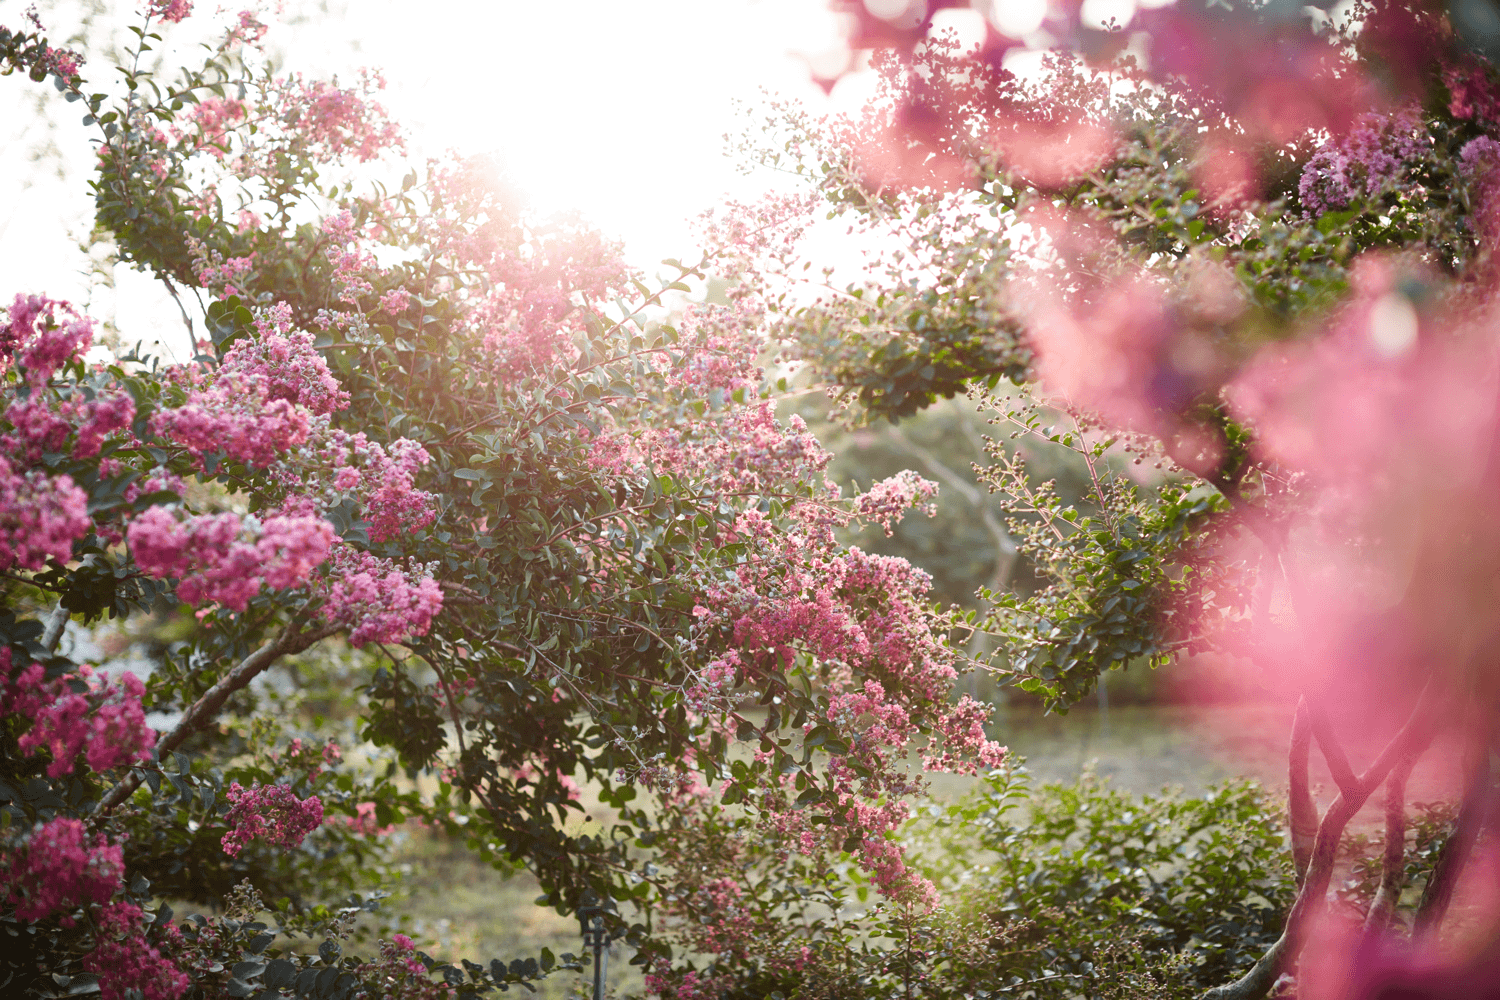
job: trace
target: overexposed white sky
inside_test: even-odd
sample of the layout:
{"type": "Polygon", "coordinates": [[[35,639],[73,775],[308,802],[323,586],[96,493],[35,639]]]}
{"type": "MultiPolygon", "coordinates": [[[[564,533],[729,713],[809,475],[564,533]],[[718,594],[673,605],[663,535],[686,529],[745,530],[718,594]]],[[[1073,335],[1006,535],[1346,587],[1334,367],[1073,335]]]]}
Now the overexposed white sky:
{"type": "MultiPolygon", "coordinates": [[[[692,219],[728,194],[744,198],[767,186],[765,177],[744,178],[724,154],[724,134],[741,132],[734,101],[757,103],[762,90],[829,109],[829,98],[810,81],[807,59],[839,45],[838,25],[820,0],[696,0],[521,2],[510,0],[291,0],[266,41],[285,71],[350,78],[362,66],[382,69],[389,83],[383,101],[409,131],[415,160],[447,150],[498,155],[512,184],[543,214],[574,210],[626,245],[629,259],[650,271],[662,257],[694,258],[692,219]]],[[[126,340],[153,339],[164,324],[169,341],[183,337],[180,319],[160,287],[120,266],[114,272],[115,289],[88,274],[90,261],[77,245],[87,238],[93,209],[86,185],[92,155],[78,105],[65,104],[53,88],[13,76],[0,81],[0,298],[40,291],[89,303],[97,315],[117,323],[126,340]]],[[[191,60],[196,41],[212,35],[213,0],[199,0],[197,14],[179,26],[162,26],[166,45],[191,60]]],[[[81,23],[83,0],[40,0],[41,18],[57,41],[81,23]]],[[[112,10],[95,24],[95,47],[112,36],[123,44],[136,5],[106,0],[112,10]]],[[[19,0],[0,0],[0,23],[20,28],[25,5],[19,0]]],[[[112,74],[106,54],[93,50],[85,75],[103,82],[112,74]]],[[[845,105],[858,100],[859,80],[852,80],[834,94],[845,105]]]]}
{"type": "MultiPolygon", "coordinates": [[[[809,61],[826,74],[839,69],[840,25],[821,0],[288,0],[266,43],[285,71],[350,79],[362,66],[382,69],[389,84],[383,100],[409,133],[415,160],[447,151],[497,154],[511,182],[541,214],[574,210],[626,245],[627,258],[650,272],[663,257],[696,258],[692,220],[728,195],[747,200],[770,185],[765,176],[743,177],[725,153],[724,135],[743,131],[735,101],[755,105],[763,92],[804,102],[812,111],[853,110],[870,90],[868,72],[845,77],[829,96],[810,80],[809,61]]],[[[67,105],[51,87],[12,76],[0,79],[0,284],[0,299],[22,290],[72,298],[118,326],[125,340],[185,340],[180,318],[161,287],[123,267],[113,269],[113,283],[88,274],[90,261],[77,245],[88,237],[93,208],[86,185],[92,155],[78,105],[67,105]]],[[[82,22],[82,10],[99,3],[109,12],[96,20],[85,76],[103,84],[113,74],[102,44],[126,42],[139,5],[131,0],[36,0],[53,41],[64,40],[82,22]]],[[[159,26],[178,61],[193,59],[193,45],[222,31],[213,0],[197,0],[197,12],[179,26],[159,26]]],[[[975,4],[1007,33],[1036,29],[1048,11],[1047,0],[981,0],[975,4]]],[[[940,12],[941,26],[974,41],[983,35],[983,14],[966,10],[940,12]]],[[[0,23],[20,27],[28,0],[0,0],[0,23]]],[[[1128,19],[1136,0],[1090,0],[1091,5],[1128,19]]],[[[922,0],[865,0],[873,12],[909,6],[922,0]]]]}

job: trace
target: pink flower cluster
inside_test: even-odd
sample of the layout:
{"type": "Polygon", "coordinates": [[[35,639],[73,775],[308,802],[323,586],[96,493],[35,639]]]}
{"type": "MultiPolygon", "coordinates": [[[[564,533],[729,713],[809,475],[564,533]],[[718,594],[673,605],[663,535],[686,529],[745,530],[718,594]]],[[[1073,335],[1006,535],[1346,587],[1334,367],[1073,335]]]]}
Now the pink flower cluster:
{"type": "Polygon", "coordinates": [[[420,567],[401,568],[398,563],[341,545],[335,553],[322,613],[325,620],[351,629],[349,640],[355,647],[371,642],[395,642],[411,636],[426,635],[433,618],[441,609],[443,601],[441,589],[428,572],[420,567]]]}
{"type": "MultiPolygon", "coordinates": [[[[193,271],[200,284],[223,295],[232,296],[242,294],[239,284],[254,271],[257,254],[224,259],[218,251],[209,249],[200,241],[190,236],[187,241],[193,252],[193,271]]],[[[235,101],[227,102],[218,98],[209,98],[195,108],[200,122],[211,117],[215,109],[214,101],[240,106],[240,102],[235,101]]],[[[223,150],[216,148],[216,152],[222,156],[223,150]]]]}
{"type": "Polygon", "coordinates": [[[1388,186],[1402,183],[1413,165],[1431,149],[1431,141],[1423,124],[1419,108],[1407,108],[1390,115],[1372,113],[1360,116],[1346,134],[1333,138],[1316,151],[1304,168],[1298,190],[1303,208],[1312,215],[1346,207],[1361,196],[1374,195],[1388,186]]]}
{"type": "Polygon", "coordinates": [[[39,295],[17,295],[9,309],[6,323],[0,326],[0,361],[14,359],[24,370],[31,385],[43,384],[65,365],[88,351],[92,344],[94,320],[77,312],[69,303],[39,295]]]}
{"type": "Polygon", "coordinates": [[[134,904],[123,901],[104,906],[97,916],[98,944],[83,960],[84,969],[100,977],[101,1000],[128,1000],[135,995],[150,1000],[178,1000],[191,986],[191,978],[146,940],[145,932],[147,924],[143,911],[134,904]]]}
{"type": "Polygon", "coordinates": [[[984,727],[991,714],[991,708],[964,694],[957,704],[940,716],[935,727],[943,743],[941,754],[930,753],[923,758],[926,769],[959,773],[974,773],[979,765],[995,769],[1004,765],[1008,752],[1006,747],[988,739],[984,727]]]}
{"type": "Polygon", "coordinates": [[[357,306],[360,296],[373,293],[373,288],[367,276],[384,274],[373,256],[363,245],[362,238],[356,227],[351,212],[345,210],[324,219],[322,233],[329,242],[326,254],[333,267],[331,282],[338,291],[340,301],[357,306]]]}
{"type": "Polygon", "coordinates": [[[772,493],[800,480],[822,486],[822,473],[832,457],[809,431],[800,415],[791,415],[784,428],[776,418],[772,402],[756,400],[750,405],[732,407],[722,420],[694,422],[691,426],[671,429],[645,428],[618,429],[601,434],[591,447],[590,462],[597,469],[617,474],[645,472],[647,453],[656,467],[703,485],[704,489],[731,494],[772,493]]]}
{"type": "Polygon", "coordinates": [[[279,455],[307,440],[310,428],[309,415],[285,399],[272,399],[265,379],[230,370],[221,372],[209,388],[190,390],[185,406],[158,412],[150,422],[155,433],[201,455],[222,450],[233,459],[264,468],[273,463],[279,455]]]}
{"type": "Polygon", "coordinates": [[[380,826],[376,818],[376,803],[369,801],[356,804],[356,812],[354,816],[345,816],[331,817],[330,821],[338,821],[356,834],[366,837],[387,836],[395,830],[395,826],[390,824],[380,826]]]}
{"type": "Polygon", "coordinates": [[[1492,128],[1500,124],[1500,85],[1491,75],[1485,62],[1471,55],[1466,55],[1454,63],[1445,66],[1442,72],[1442,79],[1449,92],[1449,111],[1455,118],[1475,120],[1485,127],[1492,128]]]}
{"type": "Polygon", "coordinates": [[[406,935],[397,933],[389,942],[382,941],[379,946],[380,958],[362,965],[355,972],[361,982],[373,986],[374,991],[363,995],[379,996],[388,1000],[450,1000],[455,994],[454,988],[446,983],[432,982],[426,967],[416,955],[414,942],[406,935]]]}
{"type": "Polygon", "coordinates": [[[0,455],[0,572],[16,566],[30,570],[42,570],[50,557],[64,563],[71,557],[72,543],[90,531],[91,521],[87,513],[87,495],[66,475],[49,477],[37,469],[20,475],[6,458],[0,455]]]}
{"type": "Polygon", "coordinates": [[[403,288],[395,288],[382,295],[380,299],[380,309],[392,316],[398,316],[403,313],[409,308],[411,299],[409,292],[403,288]]]}
{"type": "Polygon", "coordinates": [[[141,701],[145,687],[130,671],[120,675],[118,685],[97,677],[85,666],[83,676],[89,683],[86,693],[75,692],[66,676],[47,681],[43,667],[34,663],[16,670],[10,649],[0,649],[0,712],[33,721],[30,729],[18,739],[20,750],[28,757],[44,747],[52,756],[47,774],[54,778],[73,773],[76,756],[83,753],[89,767],[96,772],[149,759],[157,734],[146,724],[141,701]]]}
{"type": "Polygon", "coordinates": [[[322,746],[306,743],[298,737],[291,740],[284,754],[280,755],[272,752],[269,757],[285,772],[302,771],[309,782],[324,773],[325,768],[335,767],[344,757],[336,740],[330,737],[322,746]]]}
{"type": "Polygon", "coordinates": [[[398,537],[403,531],[415,532],[431,523],[436,515],[434,494],[414,489],[414,474],[430,461],[430,455],[418,444],[407,439],[398,439],[385,450],[370,442],[365,448],[366,468],[370,478],[377,484],[366,500],[370,539],[377,543],[398,537]]]}
{"type": "Polygon", "coordinates": [[[914,509],[929,516],[937,514],[935,505],[923,502],[937,495],[938,487],[936,483],[922,478],[916,472],[908,469],[872,485],[870,489],[854,500],[858,518],[880,524],[888,538],[892,535],[892,526],[901,520],[907,511],[914,509]]]}
{"type": "Polygon", "coordinates": [[[262,838],[270,845],[291,848],[299,846],[307,835],[323,823],[323,803],[316,794],[300,801],[290,787],[278,784],[262,786],[257,783],[248,789],[233,781],[226,793],[231,805],[225,820],[230,829],[220,840],[226,855],[237,856],[253,839],[262,838]]]}
{"type": "Polygon", "coordinates": [[[753,392],[761,382],[762,370],[757,363],[757,355],[765,346],[765,339],[755,311],[747,308],[694,304],[685,311],[678,324],[680,353],[669,373],[669,382],[699,397],[706,396],[714,390],[729,392],[742,389],[753,392]]]}
{"type": "Polygon", "coordinates": [[[305,81],[300,74],[278,80],[269,96],[280,122],[295,136],[292,143],[319,161],[335,161],[348,157],[367,163],[388,149],[399,150],[405,145],[400,128],[389,118],[384,108],[372,96],[386,85],[380,74],[365,71],[358,89],[346,89],[326,81],[305,81]]]}
{"type": "Polygon", "coordinates": [[[192,0],[147,0],[147,13],[170,23],[176,23],[182,21],[191,14],[193,5],[192,0]]]}
{"type": "Polygon", "coordinates": [[[714,709],[721,709],[727,705],[726,700],[735,687],[740,661],[739,652],[730,649],[722,656],[710,662],[697,674],[694,683],[684,689],[685,704],[689,710],[703,716],[714,709]]]}
{"type": "Polygon", "coordinates": [[[656,995],[664,1000],[718,1000],[732,984],[726,979],[720,979],[711,975],[690,971],[675,977],[671,972],[670,963],[663,961],[644,977],[647,993],[656,995]]]}
{"type": "Polygon", "coordinates": [[[74,458],[92,458],[98,454],[104,438],[111,434],[128,428],[136,416],[133,398],[123,392],[112,392],[85,403],[80,412],[83,421],[79,429],[73,453],[74,458]]]}
{"type": "Polygon", "coordinates": [[[332,526],[323,518],[310,516],[272,516],[261,522],[232,513],[182,517],[163,507],[152,507],[130,522],[126,537],[137,564],[148,574],[159,579],[179,578],[178,596],[192,606],[213,602],[241,612],[262,587],[285,589],[305,585],[314,569],[326,560],[335,538],[332,526]]]}
{"type": "Polygon", "coordinates": [[[247,9],[239,12],[236,18],[236,22],[229,31],[226,42],[226,48],[236,44],[257,45],[268,31],[268,25],[260,20],[261,10],[247,9]]]}
{"type": "Polygon", "coordinates": [[[34,828],[19,854],[0,859],[0,879],[7,888],[6,905],[15,907],[18,919],[33,921],[89,903],[105,903],[121,888],[125,871],[122,848],[108,844],[102,834],[89,840],[81,821],[67,817],[59,817],[34,828]]]}
{"type": "Polygon", "coordinates": [[[12,432],[0,438],[0,449],[29,465],[38,465],[44,452],[61,453],[74,428],[50,403],[48,396],[38,393],[13,402],[5,411],[5,419],[11,424],[12,432]]]}
{"type": "Polygon", "coordinates": [[[259,310],[254,323],[260,337],[238,340],[225,356],[220,372],[241,374],[262,384],[270,400],[284,400],[301,406],[320,416],[348,407],[349,396],[329,370],[323,356],[316,351],[314,334],[293,329],[290,308],[284,303],[277,303],[267,309],[259,310]]]}

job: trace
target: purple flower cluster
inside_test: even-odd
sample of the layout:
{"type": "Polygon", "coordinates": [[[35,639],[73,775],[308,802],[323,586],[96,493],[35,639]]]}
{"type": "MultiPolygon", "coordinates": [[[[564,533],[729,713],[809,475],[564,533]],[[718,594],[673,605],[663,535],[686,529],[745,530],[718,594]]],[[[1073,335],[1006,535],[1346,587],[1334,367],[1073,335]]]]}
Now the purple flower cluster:
{"type": "Polygon", "coordinates": [[[1432,147],[1418,108],[1408,108],[1389,115],[1372,113],[1359,116],[1354,126],[1344,135],[1332,138],[1317,150],[1304,168],[1299,184],[1299,197],[1305,210],[1313,215],[1347,207],[1360,197],[1374,195],[1389,187],[1398,186],[1407,178],[1410,168],[1432,147]]]}

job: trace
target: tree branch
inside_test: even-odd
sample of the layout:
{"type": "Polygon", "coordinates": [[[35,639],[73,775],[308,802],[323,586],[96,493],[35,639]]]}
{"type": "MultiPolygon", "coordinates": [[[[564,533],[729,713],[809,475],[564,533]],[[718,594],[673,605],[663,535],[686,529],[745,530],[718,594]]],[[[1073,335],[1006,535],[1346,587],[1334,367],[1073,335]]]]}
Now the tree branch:
{"type": "Polygon", "coordinates": [[[1283,965],[1295,959],[1300,951],[1306,929],[1322,910],[1333,871],[1340,839],[1345,828],[1373,791],[1396,766],[1415,762],[1432,740],[1430,720],[1434,710],[1433,684],[1429,680],[1405,724],[1355,784],[1351,792],[1342,791],[1326,812],[1320,824],[1305,878],[1280,937],[1260,960],[1240,980],[1207,990],[1199,1000],[1256,1000],[1270,989],[1283,965]]]}
{"type": "Polygon", "coordinates": [[[1316,738],[1324,758],[1336,783],[1343,794],[1351,796],[1356,795],[1359,781],[1356,777],[1345,753],[1333,732],[1331,724],[1320,703],[1314,702],[1307,705],[1309,720],[1313,734],[1316,738]]]}
{"type": "Polygon", "coordinates": [[[46,621],[40,642],[49,652],[55,652],[63,631],[70,617],[70,613],[64,607],[60,598],[46,621]]]}
{"type": "MultiPolygon", "coordinates": [[[[188,708],[175,726],[159,740],[156,746],[158,756],[173,751],[191,736],[206,727],[217,715],[231,695],[247,686],[253,678],[263,672],[280,656],[302,652],[318,641],[336,633],[340,628],[329,625],[305,632],[297,631],[289,623],[275,639],[265,644],[243,660],[188,708]]],[[[141,783],[141,772],[132,771],[109,791],[99,803],[97,813],[107,813],[129,798],[141,783]]]]}
{"type": "Polygon", "coordinates": [[[1406,785],[1415,762],[1413,757],[1400,762],[1388,778],[1386,786],[1384,849],[1380,882],[1366,917],[1364,933],[1367,939],[1382,934],[1388,926],[1404,884],[1405,868],[1405,807],[1406,785]]]}
{"type": "Polygon", "coordinates": [[[1299,888],[1304,883],[1316,836],[1320,819],[1309,789],[1309,762],[1312,739],[1311,721],[1305,699],[1299,700],[1292,726],[1288,773],[1289,781],[1288,802],[1291,849],[1299,888]]]}

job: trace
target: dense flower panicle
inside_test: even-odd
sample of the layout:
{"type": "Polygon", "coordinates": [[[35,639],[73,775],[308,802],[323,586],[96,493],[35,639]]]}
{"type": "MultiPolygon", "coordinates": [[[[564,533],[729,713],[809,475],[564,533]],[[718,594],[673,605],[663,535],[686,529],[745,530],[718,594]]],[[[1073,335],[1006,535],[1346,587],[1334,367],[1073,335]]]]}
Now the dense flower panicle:
{"type": "Polygon", "coordinates": [[[348,158],[365,163],[389,150],[398,151],[405,148],[401,128],[389,118],[383,106],[372,97],[386,85],[379,73],[365,71],[357,88],[343,88],[329,81],[307,81],[299,74],[277,80],[269,97],[271,105],[278,109],[280,122],[297,137],[292,141],[315,159],[324,162],[337,162],[348,158]]]}
{"type": "Polygon", "coordinates": [[[0,572],[16,566],[30,570],[39,570],[45,567],[49,558],[66,563],[71,557],[72,543],[88,533],[92,523],[87,513],[88,495],[66,475],[49,477],[37,469],[19,475],[8,460],[0,455],[0,572]]]}
{"type": "Polygon", "coordinates": [[[61,453],[73,430],[72,426],[54,407],[45,395],[33,395],[12,403],[5,411],[5,419],[11,424],[12,432],[0,438],[0,449],[27,465],[37,465],[45,452],[61,453]]]}
{"type": "Polygon", "coordinates": [[[209,388],[190,390],[186,405],[157,413],[152,419],[152,428],[159,435],[200,454],[222,451],[234,459],[259,467],[269,466],[283,453],[307,440],[310,428],[309,413],[285,399],[273,399],[264,379],[232,371],[221,373],[209,388]]]}
{"type": "Polygon", "coordinates": [[[340,385],[315,347],[315,339],[313,333],[293,329],[290,309],[282,302],[257,312],[255,324],[259,336],[237,341],[224,358],[220,372],[240,374],[264,385],[269,400],[285,400],[305,408],[314,414],[322,415],[347,408],[350,396],[340,385]]]}
{"type": "Polygon", "coordinates": [[[392,316],[398,316],[406,311],[410,307],[411,299],[410,293],[405,288],[397,288],[384,293],[380,299],[380,307],[383,311],[392,316]]]}
{"type": "Polygon", "coordinates": [[[1361,116],[1348,133],[1329,140],[1312,157],[1304,168],[1299,184],[1299,197],[1305,210],[1314,215],[1346,207],[1358,198],[1374,194],[1405,181],[1409,171],[1432,146],[1418,108],[1408,108],[1390,115],[1370,114],[1361,116]]]}
{"type": "Polygon", "coordinates": [[[372,642],[395,642],[409,637],[426,635],[433,618],[442,609],[442,591],[427,569],[420,567],[402,568],[398,563],[341,545],[335,553],[326,588],[323,616],[326,621],[350,628],[349,642],[357,647],[372,642]]]}
{"type": "Polygon", "coordinates": [[[988,738],[984,726],[991,714],[991,707],[964,695],[957,704],[940,716],[935,727],[942,740],[942,753],[938,755],[930,754],[924,757],[924,766],[931,770],[961,773],[974,773],[980,765],[989,768],[998,768],[1004,766],[1008,753],[1007,748],[988,738]]]}
{"type": "Polygon", "coordinates": [[[597,303],[625,282],[628,272],[620,257],[620,250],[592,230],[577,229],[543,242],[533,258],[506,251],[512,248],[493,247],[482,264],[498,284],[474,306],[469,319],[497,373],[508,378],[576,357],[573,338],[588,333],[578,302],[597,303]]]}
{"type": "MultiPolygon", "coordinates": [[[[215,157],[222,160],[230,152],[229,136],[247,118],[248,110],[245,102],[237,98],[208,95],[186,111],[180,119],[184,124],[198,128],[193,144],[195,148],[209,148],[215,157]]],[[[237,276],[251,265],[251,258],[234,258],[227,270],[216,264],[209,264],[206,259],[198,270],[199,278],[209,284],[220,284],[237,276]]]]}
{"type": "Polygon", "coordinates": [[[1488,129],[1500,128],[1500,84],[1494,79],[1485,63],[1472,55],[1466,55],[1445,66],[1441,77],[1449,93],[1449,112],[1457,118],[1474,120],[1488,129]]]}
{"type": "Polygon", "coordinates": [[[414,488],[415,472],[430,461],[430,455],[417,443],[403,438],[392,442],[386,449],[372,443],[366,446],[365,485],[374,487],[366,499],[371,541],[378,543],[398,537],[403,532],[414,533],[432,522],[436,515],[436,496],[414,488]]]}
{"type": "Polygon", "coordinates": [[[901,520],[907,511],[914,509],[929,516],[936,516],[935,504],[923,502],[937,495],[938,487],[936,483],[924,479],[914,471],[908,469],[872,485],[869,490],[854,500],[858,518],[878,524],[883,528],[887,537],[892,537],[892,526],[901,520]]]}
{"type": "Polygon", "coordinates": [[[100,977],[101,1000],[128,1000],[137,995],[147,1000],[178,1000],[191,986],[190,977],[146,940],[147,919],[141,908],[124,900],[104,907],[96,917],[98,944],[83,960],[84,969],[100,977]]]}
{"type": "Polygon", "coordinates": [[[384,274],[373,255],[365,246],[361,234],[357,231],[352,214],[347,209],[328,217],[323,222],[322,233],[328,243],[325,253],[333,269],[331,280],[339,294],[339,300],[347,304],[358,305],[360,298],[375,291],[367,276],[384,274]]]}
{"type": "Polygon", "coordinates": [[[331,524],[320,517],[274,515],[262,521],[232,513],[181,517],[161,506],[150,508],[132,521],[125,535],[137,564],[148,574],[160,579],[177,578],[179,598],[192,605],[215,602],[240,612],[263,586],[281,590],[307,584],[313,570],[326,560],[336,537],[331,524]]]}
{"type": "Polygon", "coordinates": [[[94,675],[86,665],[81,672],[88,689],[78,693],[65,676],[47,682],[42,666],[33,663],[15,670],[10,650],[0,650],[0,711],[32,720],[32,726],[17,742],[27,757],[45,747],[53,758],[47,772],[54,779],[73,772],[76,755],[85,753],[88,766],[96,772],[149,759],[157,733],[147,725],[141,701],[145,685],[129,671],[122,674],[116,682],[94,675]]]}
{"type": "Polygon", "coordinates": [[[705,488],[732,494],[771,492],[789,482],[812,482],[822,489],[832,489],[821,477],[832,456],[808,430],[805,421],[795,413],[783,425],[777,420],[772,402],[756,400],[753,404],[734,408],[724,420],[685,428],[637,428],[602,432],[591,445],[590,462],[595,468],[617,474],[646,472],[650,464],[690,481],[702,482],[705,488]]]}
{"type": "Polygon", "coordinates": [[[1459,158],[1459,171],[1469,183],[1473,195],[1472,228],[1481,238],[1486,248],[1492,252],[1500,241],[1500,142],[1489,136],[1481,136],[1471,140],[1462,147],[1459,158]]]}
{"type": "Polygon", "coordinates": [[[6,904],[14,907],[20,920],[37,920],[90,903],[105,903],[122,887],[125,870],[122,849],[117,845],[110,845],[102,834],[88,839],[82,821],[68,817],[59,817],[36,827],[17,854],[0,858],[0,883],[7,889],[6,904]]]}
{"type": "Polygon", "coordinates": [[[81,357],[92,345],[94,321],[78,312],[69,303],[39,295],[17,295],[9,309],[6,323],[0,327],[0,360],[14,360],[20,364],[33,386],[44,383],[66,364],[81,357]]]}
{"type": "Polygon", "coordinates": [[[230,829],[220,840],[226,855],[236,856],[253,840],[258,838],[273,846],[294,848],[323,823],[323,801],[314,794],[304,800],[298,799],[292,789],[284,785],[254,785],[248,789],[233,781],[226,793],[232,807],[224,820],[230,829]]]}
{"type": "Polygon", "coordinates": [[[98,455],[104,438],[115,432],[129,428],[135,416],[134,401],[126,392],[111,392],[87,404],[83,412],[84,420],[79,429],[72,455],[76,458],[91,458],[98,455]]]}
{"type": "Polygon", "coordinates": [[[668,383],[701,397],[718,390],[725,393],[741,390],[754,391],[761,383],[763,372],[757,362],[757,354],[765,348],[765,335],[758,325],[759,313],[743,306],[735,307],[694,304],[685,311],[678,324],[680,359],[668,372],[668,383]]]}

